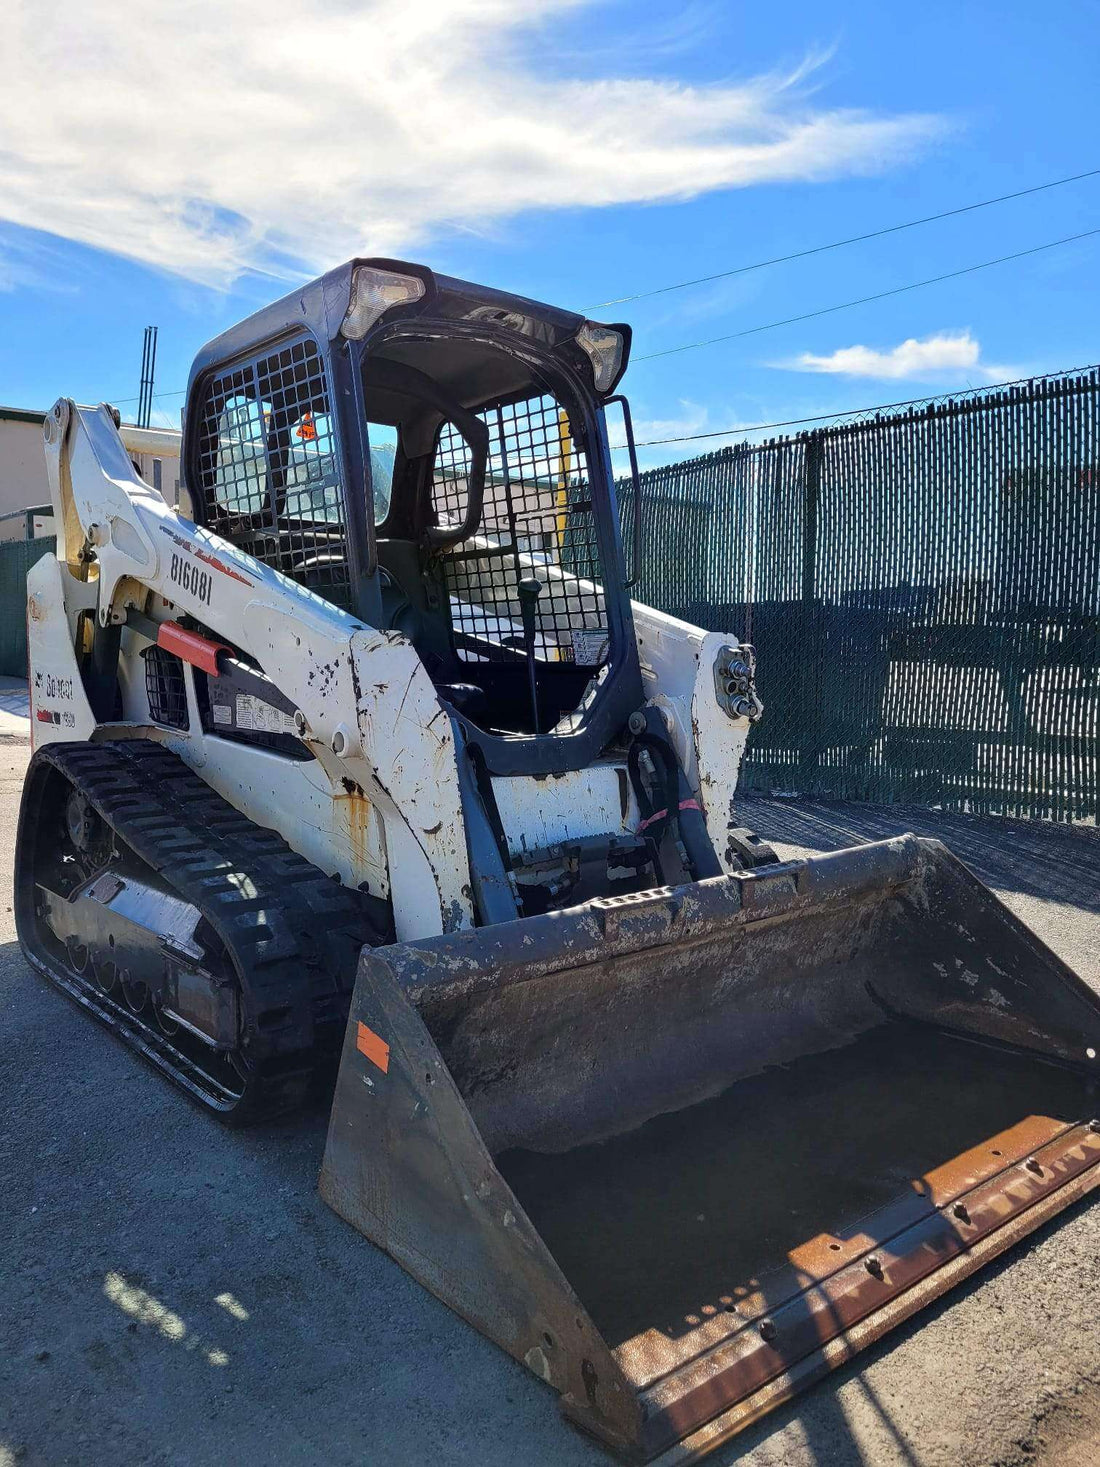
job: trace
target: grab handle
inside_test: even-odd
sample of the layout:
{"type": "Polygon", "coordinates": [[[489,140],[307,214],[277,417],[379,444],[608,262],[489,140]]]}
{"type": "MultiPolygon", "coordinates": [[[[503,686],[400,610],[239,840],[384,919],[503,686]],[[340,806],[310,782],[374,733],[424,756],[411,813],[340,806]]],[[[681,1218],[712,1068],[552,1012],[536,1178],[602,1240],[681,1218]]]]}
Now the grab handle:
{"type": "Polygon", "coordinates": [[[629,590],[636,585],[640,577],[642,526],[642,511],[640,481],[631,415],[628,399],[623,394],[616,394],[605,399],[605,404],[618,403],[622,411],[627,448],[630,465],[633,494],[633,517],[630,576],[624,583],[624,588],[629,590]]]}

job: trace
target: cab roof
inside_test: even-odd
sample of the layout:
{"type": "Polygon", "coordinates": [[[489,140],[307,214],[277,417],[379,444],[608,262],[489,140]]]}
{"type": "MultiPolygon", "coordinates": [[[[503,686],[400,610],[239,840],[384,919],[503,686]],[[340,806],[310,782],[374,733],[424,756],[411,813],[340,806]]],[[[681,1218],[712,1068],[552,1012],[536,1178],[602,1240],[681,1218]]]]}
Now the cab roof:
{"type": "Polygon", "coordinates": [[[514,314],[540,324],[555,341],[574,337],[586,319],[583,315],[518,295],[439,274],[422,265],[390,259],[356,257],[255,312],[205,344],[197,354],[192,365],[189,384],[211,367],[246,355],[267,342],[305,326],[318,340],[330,341],[337,337],[349,304],[353,271],[361,265],[413,275],[423,280],[427,288],[423,310],[434,303],[445,315],[464,314],[478,307],[503,315],[514,314]]]}

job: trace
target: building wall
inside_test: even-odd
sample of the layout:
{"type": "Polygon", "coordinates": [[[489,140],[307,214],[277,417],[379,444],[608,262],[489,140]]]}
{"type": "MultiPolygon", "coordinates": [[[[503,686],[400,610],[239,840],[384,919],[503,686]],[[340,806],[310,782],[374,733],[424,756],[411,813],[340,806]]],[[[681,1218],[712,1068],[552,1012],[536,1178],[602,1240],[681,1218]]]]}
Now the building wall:
{"type": "MultiPolygon", "coordinates": [[[[0,408],[0,516],[32,506],[49,503],[49,491],[46,476],[42,429],[43,417],[36,413],[0,408]]],[[[0,520],[0,540],[23,539],[25,535],[25,523],[22,517],[0,520]]]]}
{"type": "MultiPolygon", "coordinates": [[[[50,495],[46,472],[43,439],[44,413],[0,406],[0,541],[22,540],[26,535],[26,517],[19,512],[33,506],[50,504],[50,495]]],[[[156,451],[131,453],[132,458],[147,483],[158,488],[168,503],[176,506],[179,493],[179,433],[172,430],[152,430],[156,451]]],[[[33,538],[54,533],[53,517],[37,516],[33,523],[33,538]]],[[[136,437],[141,430],[129,429],[129,433],[136,437]]]]}

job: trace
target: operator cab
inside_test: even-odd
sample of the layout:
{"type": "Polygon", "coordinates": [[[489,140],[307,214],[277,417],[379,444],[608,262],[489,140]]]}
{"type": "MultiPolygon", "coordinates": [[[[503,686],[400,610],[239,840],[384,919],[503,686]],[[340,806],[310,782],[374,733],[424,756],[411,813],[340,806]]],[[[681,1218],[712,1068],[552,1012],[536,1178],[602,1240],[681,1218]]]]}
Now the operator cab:
{"type": "Polygon", "coordinates": [[[643,700],[603,410],[626,366],[630,328],[598,325],[571,313],[390,261],[353,262],[258,315],[205,348],[193,368],[185,431],[184,460],[197,521],[369,624],[410,639],[445,703],[498,773],[574,768],[604,747],[643,700]]]}
{"type": "Polygon", "coordinates": [[[589,683],[597,681],[608,663],[610,644],[604,570],[587,465],[591,426],[564,379],[559,381],[488,341],[457,339],[444,342],[401,333],[364,361],[377,551],[385,624],[408,634],[443,696],[476,724],[504,733],[535,734],[571,729],[589,683]]]}

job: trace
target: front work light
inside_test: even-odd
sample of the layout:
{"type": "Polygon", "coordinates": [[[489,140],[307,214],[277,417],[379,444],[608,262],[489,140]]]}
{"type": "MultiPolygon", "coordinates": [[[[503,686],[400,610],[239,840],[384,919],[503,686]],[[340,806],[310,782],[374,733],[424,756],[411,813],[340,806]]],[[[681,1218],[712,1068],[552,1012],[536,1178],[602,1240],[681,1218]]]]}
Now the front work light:
{"type": "Polygon", "coordinates": [[[417,277],[368,266],[357,266],[353,271],[349,305],[341,327],[341,334],[349,340],[361,340],[380,317],[393,306],[410,304],[424,298],[425,283],[417,277]]]}
{"type": "Polygon", "coordinates": [[[591,361],[595,388],[598,393],[608,393],[617,381],[620,372],[624,348],[624,339],[622,333],[604,325],[586,321],[577,333],[576,340],[591,361]]]}

